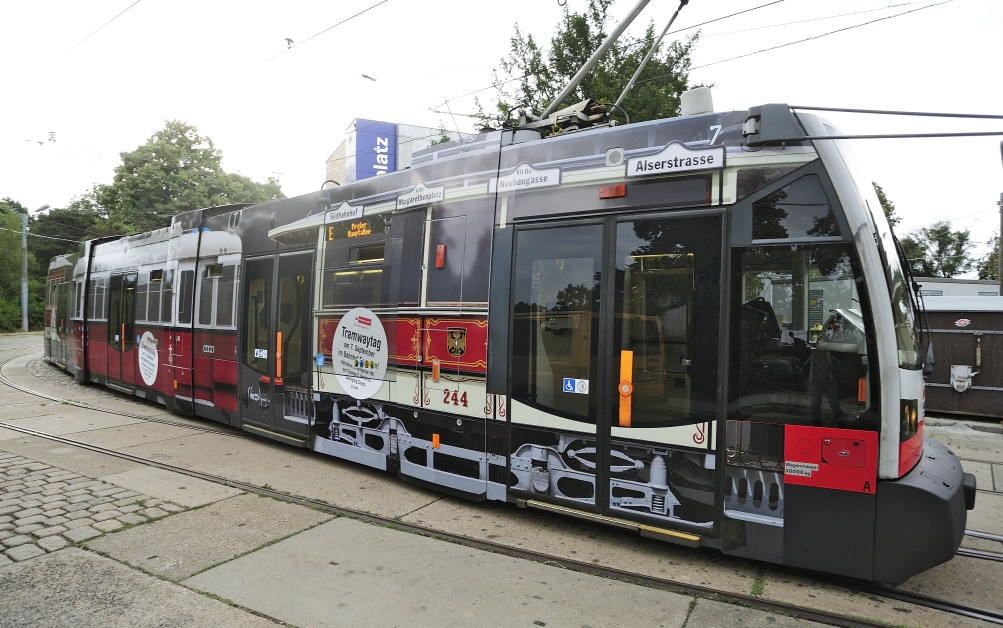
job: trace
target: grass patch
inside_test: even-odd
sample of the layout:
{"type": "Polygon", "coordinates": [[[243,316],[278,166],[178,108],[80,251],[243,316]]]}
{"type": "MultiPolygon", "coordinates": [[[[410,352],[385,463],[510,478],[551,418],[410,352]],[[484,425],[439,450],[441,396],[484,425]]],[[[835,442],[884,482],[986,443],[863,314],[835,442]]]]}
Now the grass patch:
{"type": "Polygon", "coordinates": [[[752,586],[750,594],[755,597],[762,597],[765,577],[765,569],[758,569],[755,579],[752,586]]]}

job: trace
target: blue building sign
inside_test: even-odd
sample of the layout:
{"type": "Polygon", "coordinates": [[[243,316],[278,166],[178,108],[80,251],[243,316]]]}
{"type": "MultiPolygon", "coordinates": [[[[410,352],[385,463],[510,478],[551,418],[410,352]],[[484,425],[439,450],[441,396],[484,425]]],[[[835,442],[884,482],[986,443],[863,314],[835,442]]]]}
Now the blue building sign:
{"type": "MultiPolygon", "coordinates": [[[[350,181],[364,179],[396,171],[397,124],[361,119],[355,119],[354,146],[350,145],[349,150],[354,153],[354,169],[346,168],[346,179],[350,181]]],[[[345,165],[350,165],[352,160],[350,158],[345,165]]]]}

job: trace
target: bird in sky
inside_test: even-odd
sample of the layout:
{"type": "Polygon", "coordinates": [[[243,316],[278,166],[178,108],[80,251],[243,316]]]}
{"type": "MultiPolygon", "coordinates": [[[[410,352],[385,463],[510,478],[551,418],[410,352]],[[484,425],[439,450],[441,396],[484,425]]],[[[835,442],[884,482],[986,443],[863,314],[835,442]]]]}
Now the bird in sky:
{"type": "Polygon", "coordinates": [[[285,40],[287,43],[287,49],[292,47],[291,46],[293,45],[294,41],[290,38],[286,37],[285,40]]]}
{"type": "Polygon", "coordinates": [[[362,77],[370,80],[375,82],[378,80],[366,74],[362,74],[362,77]]]}

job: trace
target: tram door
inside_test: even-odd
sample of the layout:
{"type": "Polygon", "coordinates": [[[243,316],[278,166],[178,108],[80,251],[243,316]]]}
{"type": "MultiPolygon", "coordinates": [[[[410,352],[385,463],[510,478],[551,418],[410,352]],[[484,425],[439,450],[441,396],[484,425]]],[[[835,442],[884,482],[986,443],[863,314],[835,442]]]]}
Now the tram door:
{"type": "Polygon", "coordinates": [[[572,226],[534,227],[517,231],[512,296],[511,465],[513,488],[537,498],[616,516],[632,513],[710,526],[714,520],[716,487],[712,430],[718,415],[718,362],[720,353],[721,243],[722,216],[676,214],[637,218],[609,218],[572,226]]]}
{"type": "Polygon", "coordinates": [[[135,386],[135,359],[133,350],[136,346],[135,331],[135,293],[137,278],[137,273],[114,275],[110,278],[109,290],[108,337],[108,368],[109,386],[127,387],[130,391],[135,386]]]}
{"type": "Polygon", "coordinates": [[[311,344],[313,254],[308,252],[246,259],[243,277],[240,345],[240,408],[243,426],[252,431],[265,431],[289,441],[307,443],[309,431],[311,344]]]}

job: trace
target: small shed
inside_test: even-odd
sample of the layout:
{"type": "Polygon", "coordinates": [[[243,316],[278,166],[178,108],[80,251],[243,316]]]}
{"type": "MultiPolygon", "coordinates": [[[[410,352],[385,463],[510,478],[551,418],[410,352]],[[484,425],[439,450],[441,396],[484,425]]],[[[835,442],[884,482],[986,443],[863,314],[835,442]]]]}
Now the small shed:
{"type": "MultiPolygon", "coordinates": [[[[935,364],[932,375],[926,381],[926,410],[995,417],[1003,418],[1003,296],[951,297],[924,297],[930,334],[923,334],[924,357],[927,337],[933,337],[935,364]]],[[[926,326],[927,320],[921,320],[921,325],[926,326]]]]}

